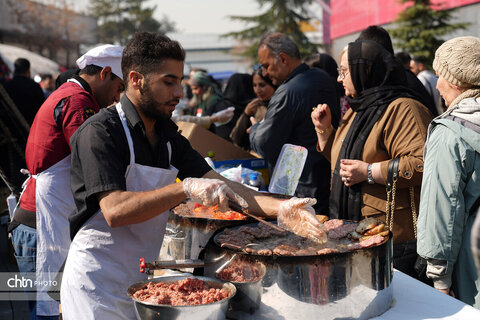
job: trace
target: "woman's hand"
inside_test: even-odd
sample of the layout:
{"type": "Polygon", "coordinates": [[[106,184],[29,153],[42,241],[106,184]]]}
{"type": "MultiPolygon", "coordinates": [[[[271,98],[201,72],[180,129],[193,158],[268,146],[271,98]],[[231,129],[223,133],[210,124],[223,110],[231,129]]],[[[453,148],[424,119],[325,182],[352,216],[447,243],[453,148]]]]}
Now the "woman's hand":
{"type": "Polygon", "coordinates": [[[451,296],[455,298],[455,293],[454,295],[453,289],[452,291],[450,287],[449,289],[435,289],[443,293],[451,296]]]}
{"type": "Polygon", "coordinates": [[[345,186],[349,187],[361,182],[366,181],[368,177],[368,173],[367,171],[368,167],[368,163],[359,160],[345,159],[340,159],[340,175],[345,186]]]}
{"type": "Polygon", "coordinates": [[[330,127],[331,125],[331,112],[329,106],[326,104],[319,104],[318,106],[314,108],[311,114],[312,121],[318,133],[318,130],[324,131],[330,127]]]}
{"type": "Polygon", "coordinates": [[[251,116],[253,117],[250,117],[250,122],[252,123],[252,127],[251,125],[250,127],[246,129],[246,133],[249,134],[253,125],[255,125],[257,122],[255,118],[256,117],[251,116]]]}
{"type": "Polygon", "coordinates": [[[244,112],[247,116],[254,116],[256,113],[258,108],[261,103],[261,100],[258,98],[256,98],[246,105],[244,112]]]}

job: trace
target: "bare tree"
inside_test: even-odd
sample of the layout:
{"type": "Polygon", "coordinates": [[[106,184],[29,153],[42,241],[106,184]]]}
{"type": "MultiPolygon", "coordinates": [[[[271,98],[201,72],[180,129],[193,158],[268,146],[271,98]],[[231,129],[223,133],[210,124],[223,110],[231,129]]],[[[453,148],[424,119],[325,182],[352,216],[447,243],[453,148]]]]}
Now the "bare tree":
{"type": "Polygon", "coordinates": [[[57,51],[64,49],[67,53],[67,60],[64,65],[68,65],[69,59],[69,53],[73,50],[78,51],[78,46],[84,38],[81,31],[86,27],[80,18],[79,14],[70,9],[71,5],[69,0],[47,0],[41,3],[25,0],[7,0],[15,31],[22,35],[22,41],[30,50],[34,47],[38,48],[41,53],[48,49],[48,56],[52,59],[56,60],[57,51]]]}

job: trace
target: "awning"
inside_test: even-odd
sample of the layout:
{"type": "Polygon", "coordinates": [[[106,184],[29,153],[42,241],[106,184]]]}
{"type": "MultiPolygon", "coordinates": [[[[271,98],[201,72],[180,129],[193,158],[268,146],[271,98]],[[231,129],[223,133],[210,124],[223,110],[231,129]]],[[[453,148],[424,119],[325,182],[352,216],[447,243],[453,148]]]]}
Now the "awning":
{"type": "Polygon", "coordinates": [[[13,45],[0,44],[0,56],[4,62],[8,67],[13,74],[14,67],[14,61],[18,58],[24,58],[29,60],[31,67],[30,66],[32,79],[36,74],[46,73],[51,73],[55,78],[55,75],[61,72],[61,66],[57,63],[49,59],[38,54],[19,47],[11,46],[13,45]]]}

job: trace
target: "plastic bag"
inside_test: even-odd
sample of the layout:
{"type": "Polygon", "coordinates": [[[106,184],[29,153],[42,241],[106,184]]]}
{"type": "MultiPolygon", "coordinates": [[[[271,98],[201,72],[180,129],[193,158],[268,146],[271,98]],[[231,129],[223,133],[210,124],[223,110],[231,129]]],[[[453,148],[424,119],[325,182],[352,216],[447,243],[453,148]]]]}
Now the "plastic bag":
{"type": "Polygon", "coordinates": [[[238,203],[243,207],[248,207],[248,205],[244,199],[230,188],[224,181],[216,179],[196,178],[185,178],[183,181],[183,186],[186,196],[192,200],[199,202],[206,206],[214,206],[218,204],[219,211],[226,211],[229,209],[228,198],[238,203]]]}
{"type": "Polygon", "coordinates": [[[315,212],[312,206],[316,203],[316,199],[310,198],[298,198],[294,197],[285,201],[280,204],[277,220],[278,220],[278,225],[285,228],[298,235],[312,240],[316,242],[323,243],[327,241],[327,236],[323,225],[316,217],[315,212]]]}

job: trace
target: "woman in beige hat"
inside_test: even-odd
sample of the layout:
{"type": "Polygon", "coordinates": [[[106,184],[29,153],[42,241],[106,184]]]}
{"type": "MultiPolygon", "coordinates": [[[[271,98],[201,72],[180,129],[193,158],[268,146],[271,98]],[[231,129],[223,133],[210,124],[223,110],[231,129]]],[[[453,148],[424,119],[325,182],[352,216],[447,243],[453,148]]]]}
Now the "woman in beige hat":
{"type": "Polygon", "coordinates": [[[433,67],[438,76],[437,87],[448,108],[444,113],[433,120],[429,127],[424,153],[424,170],[419,214],[417,251],[427,262],[426,276],[433,280],[435,289],[456,297],[466,303],[480,309],[480,280],[476,271],[470,247],[470,235],[473,223],[477,214],[478,204],[477,200],[480,196],[480,38],[468,36],[451,39],[440,46],[436,52],[433,67]]]}

